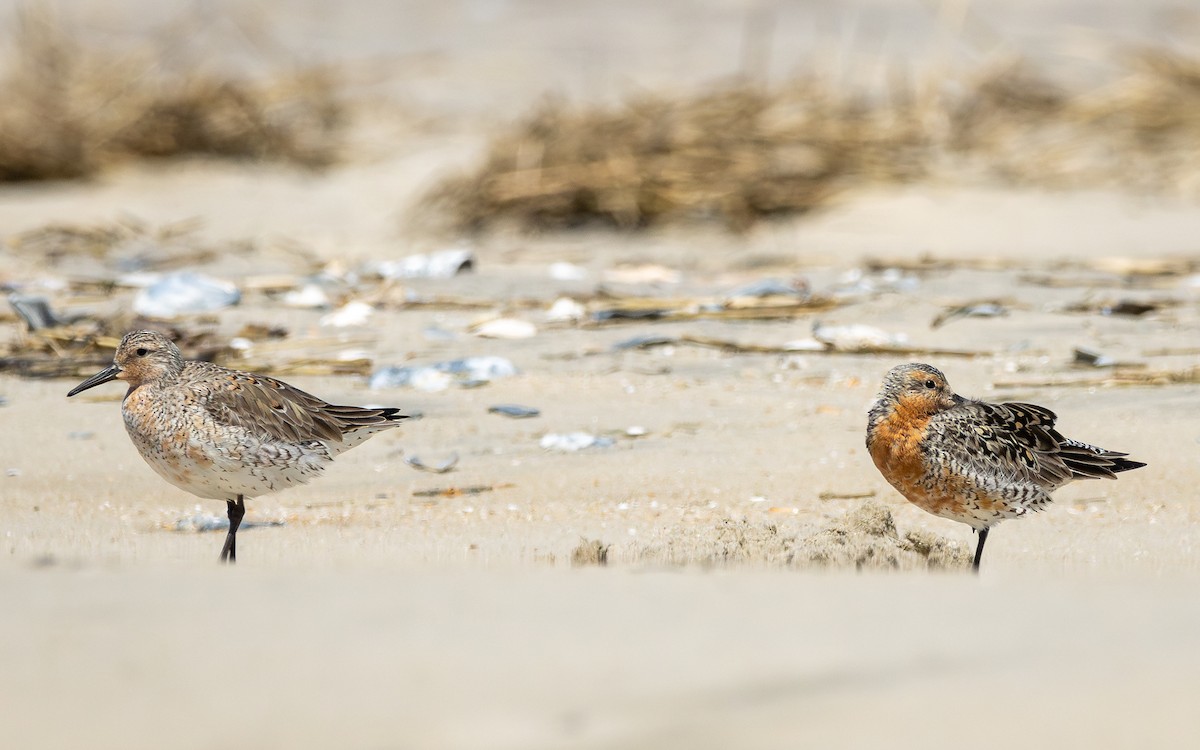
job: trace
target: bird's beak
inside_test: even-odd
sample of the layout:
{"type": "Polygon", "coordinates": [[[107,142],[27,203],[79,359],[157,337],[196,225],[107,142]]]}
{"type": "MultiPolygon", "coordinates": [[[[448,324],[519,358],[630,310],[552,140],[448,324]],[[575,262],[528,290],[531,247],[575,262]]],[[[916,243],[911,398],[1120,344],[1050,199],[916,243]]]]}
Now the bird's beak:
{"type": "Polygon", "coordinates": [[[68,398],[83,391],[110,381],[117,379],[122,371],[120,367],[114,364],[97,373],[78,385],[67,394],[68,398]]]}

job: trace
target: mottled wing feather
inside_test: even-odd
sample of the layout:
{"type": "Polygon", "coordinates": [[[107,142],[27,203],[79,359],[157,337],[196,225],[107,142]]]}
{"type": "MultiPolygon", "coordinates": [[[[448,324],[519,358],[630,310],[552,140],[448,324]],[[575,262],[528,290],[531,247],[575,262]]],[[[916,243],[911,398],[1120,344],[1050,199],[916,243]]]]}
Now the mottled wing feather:
{"type": "Polygon", "coordinates": [[[1078,478],[1115,477],[1115,472],[1137,467],[1134,462],[1122,461],[1124,454],[1106,450],[1066,438],[1055,429],[1056,415],[1048,409],[1033,404],[1017,403],[993,404],[975,401],[967,402],[934,416],[930,426],[940,435],[939,446],[974,471],[1005,481],[1031,483],[1049,491],[1078,478]]]}
{"type": "Polygon", "coordinates": [[[364,427],[398,422],[405,417],[392,408],[376,409],[332,405],[315,396],[273,378],[234,371],[207,364],[204,405],[218,423],[238,426],[275,439],[293,443],[313,441],[341,442],[345,433],[364,427]],[[219,370],[222,377],[213,377],[212,370],[219,370]]]}

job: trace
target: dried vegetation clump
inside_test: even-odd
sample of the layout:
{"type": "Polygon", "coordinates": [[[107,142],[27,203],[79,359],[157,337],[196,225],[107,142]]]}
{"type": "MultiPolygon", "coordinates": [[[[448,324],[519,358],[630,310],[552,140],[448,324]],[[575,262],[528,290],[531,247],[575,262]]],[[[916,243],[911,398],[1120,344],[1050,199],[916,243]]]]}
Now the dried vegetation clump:
{"type": "Polygon", "coordinates": [[[924,132],[911,106],[899,101],[884,109],[842,96],[814,81],[804,81],[774,93],[755,86],[726,85],[693,98],[642,97],[617,110],[575,110],[561,101],[545,101],[529,118],[493,141],[484,165],[473,174],[444,184],[431,199],[448,207],[460,225],[478,228],[500,218],[512,218],[529,227],[569,227],[599,218],[620,227],[637,227],[673,219],[719,217],[736,226],[745,226],[762,216],[807,209],[824,201],[841,184],[849,179],[914,180],[923,169],[924,132]]]}
{"type": "Polygon", "coordinates": [[[87,177],[111,162],[134,158],[192,155],[279,160],[306,166],[321,166],[332,162],[343,114],[332,77],[323,71],[309,70],[265,80],[252,80],[205,70],[198,65],[170,62],[151,48],[140,54],[89,47],[46,10],[26,11],[8,36],[9,48],[0,79],[0,182],[87,177]]]}
{"type": "Polygon", "coordinates": [[[581,538],[580,542],[571,553],[571,567],[605,566],[608,564],[608,554],[611,546],[597,539],[581,538]]]}
{"type": "Polygon", "coordinates": [[[472,173],[446,181],[429,196],[458,228],[478,229],[502,221],[530,229],[569,227],[597,221],[628,229],[676,220],[714,218],[741,229],[766,216],[809,211],[848,187],[966,174],[978,179],[1057,187],[1106,185],[1192,192],[1200,186],[1200,59],[1159,49],[1130,55],[1117,79],[1099,88],[1073,91],[1054,83],[1021,61],[1005,61],[961,77],[944,76],[917,87],[870,98],[810,77],[770,89],[748,82],[727,83],[694,95],[640,97],[616,108],[577,108],[561,101],[546,101],[518,125],[494,138],[483,164],[472,173]]]}

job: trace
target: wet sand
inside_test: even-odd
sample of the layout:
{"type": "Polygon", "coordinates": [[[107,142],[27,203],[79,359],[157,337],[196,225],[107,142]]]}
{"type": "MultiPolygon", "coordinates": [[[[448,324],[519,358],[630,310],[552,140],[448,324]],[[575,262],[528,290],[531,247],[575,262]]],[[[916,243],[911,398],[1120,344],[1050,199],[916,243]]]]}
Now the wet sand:
{"type": "MultiPolygon", "coordinates": [[[[1200,287],[1188,272],[1131,281],[1096,264],[1193,259],[1200,205],[1100,191],[1064,193],[926,184],[850,195],[820,213],[734,235],[709,227],[626,234],[590,231],[533,238],[498,234],[475,241],[476,272],[446,281],[411,281],[413,291],[495,301],[492,310],[381,309],[345,346],[366,349],[379,367],[493,353],[512,359],[521,374],[469,390],[368,389],[363,378],[286,378],[334,402],[397,405],[425,418],[346,453],[314,484],[249,502],[248,522],[284,522],[243,531],[237,569],[216,566],[223,534],[173,531],[179,520],[224,509],[166,485],[145,465],[122,430],[117,384],[65,399],[75,380],[33,381],[0,374],[1,530],[0,733],[12,747],[473,747],[526,748],[1079,746],[1188,745],[1199,738],[1200,582],[1194,383],[1124,387],[1059,385],[1106,374],[1070,364],[1074,347],[1087,347],[1150,371],[1181,372],[1196,364],[1200,287]],[[963,395],[1035,402],[1057,411],[1065,435],[1127,452],[1150,465],[1115,482],[1080,482],[1059,491],[1047,512],[998,526],[990,537],[982,576],[920,570],[845,572],[781,563],[767,543],[751,543],[737,562],[712,564],[722,526],[734,522],[802,539],[845,517],[870,496],[891,510],[900,532],[925,531],[971,549],[970,530],[907,505],[878,475],[863,447],[866,408],[895,356],[814,353],[740,354],[687,345],[614,353],[612,345],[639,335],[686,335],[773,346],[809,337],[815,319],[829,325],[864,324],[907,335],[909,346],[976,351],[980,356],[934,360],[963,395]],[[747,280],[801,276],[820,294],[852,285],[870,257],[901,264],[932,254],[949,268],[898,274],[906,282],[816,315],[775,322],[704,320],[591,328],[547,325],[540,315],[558,295],[592,293],[600,284],[628,293],[711,298],[747,280]],[[479,317],[502,312],[538,323],[539,334],[525,341],[482,340],[465,332],[479,317]],[[613,436],[614,447],[559,454],[538,447],[542,434],[577,430],[613,436]],[[678,285],[607,283],[605,272],[637,262],[680,271],[678,285]],[[948,307],[986,298],[1005,301],[1008,315],[929,324],[948,307]],[[607,568],[571,569],[571,554],[583,538],[610,545],[607,568]],[[1158,301],[1160,309],[1138,317],[1098,314],[1105,300],[1158,301]],[[445,476],[416,472],[400,454],[432,460],[458,452],[458,468],[445,476]],[[541,417],[517,421],[486,413],[498,402],[538,407],[541,417]],[[585,280],[552,281],[547,266],[561,260],[584,266],[585,280]],[[478,495],[424,497],[426,489],[492,486],[478,495]],[[446,341],[422,335],[430,325],[454,334],[446,341]],[[509,308],[511,299],[536,299],[536,308],[509,308]]],[[[127,211],[153,224],[200,216],[211,239],[294,238],[320,258],[391,259],[440,245],[407,229],[413,204],[434,174],[469,161],[485,135],[460,117],[451,129],[417,132],[384,157],[379,149],[319,177],[282,168],[193,162],[119,169],[91,183],[3,187],[0,226],[7,236],[54,221],[107,222],[127,211]]],[[[215,328],[230,337],[247,321],[285,325],[294,339],[332,335],[317,324],[323,311],[292,311],[250,293],[241,306],[219,313],[215,328]]],[[[265,250],[204,269],[238,279],[287,266],[265,250]]],[[[8,280],[72,274],[4,250],[2,270],[8,280]]],[[[431,93],[495,59],[481,54],[410,84],[431,93]]],[[[493,96],[511,106],[537,87],[526,78],[493,96]]],[[[125,293],[68,312],[108,311],[130,302],[125,293]]],[[[499,103],[459,91],[459,104],[502,111],[499,103]]],[[[378,113],[371,134],[406,127],[378,113]]],[[[877,285],[897,277],[865,273],[877,285]]]]}

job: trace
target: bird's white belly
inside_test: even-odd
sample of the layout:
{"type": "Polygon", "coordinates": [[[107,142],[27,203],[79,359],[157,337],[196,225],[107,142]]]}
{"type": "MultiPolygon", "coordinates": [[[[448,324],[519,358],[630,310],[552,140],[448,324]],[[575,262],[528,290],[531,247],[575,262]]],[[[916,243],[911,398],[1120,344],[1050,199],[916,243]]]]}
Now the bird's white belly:
{"type": "Polygon", "coordinates": [[[257,497],[305,483],[321,472],[323,466],[320,462],[304,459],[302,463],[274,466],[248,465],[235,462],[224,465],[205,464],[188,459],[172,460],[161,455],[154,454],[143,456],[153,469],[170,483],[199,497],[218,499],[234,499],[238,496],[257,497]]]}

